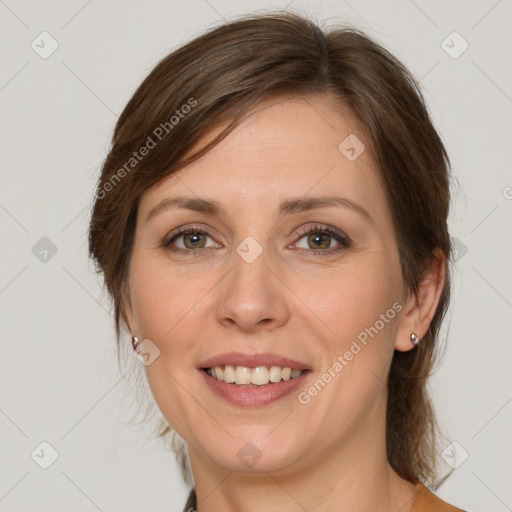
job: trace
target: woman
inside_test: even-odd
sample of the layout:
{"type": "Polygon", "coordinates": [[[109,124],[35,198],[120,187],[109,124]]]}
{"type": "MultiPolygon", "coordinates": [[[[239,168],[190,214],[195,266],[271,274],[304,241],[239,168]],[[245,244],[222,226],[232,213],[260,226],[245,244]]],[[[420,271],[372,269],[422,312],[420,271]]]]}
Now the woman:
{"type": "Polygon", "coordinates": [[[449,205],[448,158],[413,78],[391,54],[357,30],[341,28],[326,32],[302,16],[285,13],[249,16],[213,29],[165,57],[141,84],[119,118],[97,188],[90,228],[90,251],[113,299],[118,340],[123,329],[131,334],[134,351],[143,362],[150,389],[168,425],[160,435],[177,432],[185,443],[181,453],[185,478],[191,469],[194,485],[184,510],[233,510],[457,511],[426,488],[436,485],[436,423],[425,384],[435,357],[438,331],[448,303],[450,239],[446,224],[449,205]]]}

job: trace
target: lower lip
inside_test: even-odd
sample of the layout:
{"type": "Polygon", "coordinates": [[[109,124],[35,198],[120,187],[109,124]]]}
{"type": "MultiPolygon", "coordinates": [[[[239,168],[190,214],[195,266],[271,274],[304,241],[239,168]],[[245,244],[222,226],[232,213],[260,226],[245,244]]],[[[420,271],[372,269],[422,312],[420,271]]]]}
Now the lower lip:
{"type": "Polygon", "coordinates": [[[207,385],[218,395],[233,404],[240,406],[246,406],[250,407],[266,405],[275,401],[293,392],[296,388],[302,384],[304,380],[310,372],[306,371],[298,377],[288,380],[256,387],[252,387],[226,383],[217,379],[212,377],[203,370],[199,370],[203,376],[207,385]]]}

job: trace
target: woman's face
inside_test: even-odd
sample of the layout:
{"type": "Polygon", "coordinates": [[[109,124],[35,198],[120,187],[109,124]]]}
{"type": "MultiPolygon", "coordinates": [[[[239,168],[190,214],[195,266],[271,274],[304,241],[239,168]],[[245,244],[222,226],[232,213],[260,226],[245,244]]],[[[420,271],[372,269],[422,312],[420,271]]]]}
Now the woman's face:
{"type": "MultiPolygon", "coordinates": [[[[204,157],[152,187],[141,197],[129,277],[128,318],[132,333],[154,348],[145,368],[151,389],[162,413],[188,444],[191,460],[236,471],[263,471],[305,468],[331,454],[384,441],[386,398],[385,383],[394,348],[405,349],[401,326],[404,320],[405,297],[396,242],[385,194],[364,144],[368,144],[353,118],[325,98],[307,99],[296,98],[273,102],[258,110],[204,157]],[[212,377],[205,368],[218,367],[212,377]]],[[[202,144],[218,133],[217,129],[202,140],[202,144]]]]}

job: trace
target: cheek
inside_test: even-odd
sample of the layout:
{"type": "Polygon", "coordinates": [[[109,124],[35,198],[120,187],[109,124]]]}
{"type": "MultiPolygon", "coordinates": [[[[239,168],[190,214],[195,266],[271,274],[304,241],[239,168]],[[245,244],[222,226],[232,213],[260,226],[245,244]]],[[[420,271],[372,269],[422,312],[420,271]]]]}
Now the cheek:
{"type": "Polygon", "coordinates": [[[150,340],[158,347],[160,354],[152,363],[144,368],[148,382],[155,400],[167,421],[182,435],[192,428],[188,421],[200,412],[194,410],[195,402],[189,398],[194,394],[194,390],[185,391],[182,383],[188,383],[196,371],[193,359],[194,347],[204,330],[205,308],[208,308],[207,293],[215,283],[203,273],[200,277],[189,274],[184,276],[166,264],[146,258],[145,260],[133,260],[131,277],[132,307],[138,336],[150,340]],[[182,411],[190,411],[185,416],[182,411]]]}
{"type": "Polygon", "coordinates": [[[181,272],[168,264],[146,258],[134,264],[132,269],[131,282],[133,315],[140,334],[162,345],[162,350],[168,344],[166,340],[172,337],[175,332],[193,324],[203,306],[203,299],[215,282],[212,275],[205,272],[197,275],[191,272],[181,272]]]}
{"type": "MultiPolygon", "coordinates": [[[[399,314],[402,308],[399,298],[398,289],[385,273],[375,273],[369,270],[361,273],[348,273],[325,281],[316,279],[308,284],[307,307],[303,307],[301,317],[305,317],[310,309],[309,331],[323,354],[322,365],[318,373],[318,380],[312,382],[299,398],[301,404],[310,404],[318,417],[324,418],[325,428],[339,428],[339,418],[345,418],[348,423],[358,422],[382,398],[394,350],[394,342],[399,314]]],[[[304,287],[299,293],[307,293],[304,287]]]]}
{"type": "Polygon", "coordinates": [[[297,297],[304,297],[300,317],[306,318],[311,332],[323,354],[323,364],[327,369],[337,361],[344,367],[335,374],[344,376],[336,380],[340,383],[364,387],[368,384],[367,379],[370,371],[380,378],[385,379],[393,353],[398,317],[403,306],[400,302],[400,275],[393,266],[383,265],[381,259],[381,265],[369,260],[368,264],[347,265],[336,272],[305,277],[296,280],[297,297]]]}
{"type": "MultiPolygon", "coordinates": [[[[381,271],[373,265],[363,265],[358,268],[346,266],[340,271],[297,279],[294,286],[298,297],[304,297],[305,306],[312,310],[332,337],[340,334],[355,336],[377,322],[382,314],[386,313],[400,297],[400,289],[397,285],[397,279],[392,271],[381,271]]],[[[393,320],[396,316],[396,311],[392,311],[384,320],[393,320]]],[[[386,322],[387,326],[393,322],[386,322]]]]}

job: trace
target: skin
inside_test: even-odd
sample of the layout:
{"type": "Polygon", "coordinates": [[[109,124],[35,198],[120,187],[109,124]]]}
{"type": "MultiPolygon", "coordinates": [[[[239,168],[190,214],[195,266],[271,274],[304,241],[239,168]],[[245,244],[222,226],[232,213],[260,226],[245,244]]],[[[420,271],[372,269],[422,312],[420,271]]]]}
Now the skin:
{"type": "MultiPolygon", "coordinates": [[[[441,254],[415,295],[406,293],[401,274],[397,245],[389,209],[368,149],[351,163],[337,147],[352,132],[370,147],[355,119],[328,97],[289,98],[264,104],[204,157],[153,186],[141,196],[126,299],[127,322],[132,334],[152,341],[162,353],[145,369],[151,390],[164,417],[187,442],[200,511],[239,511],[408,511],[412,510],[416,487],[398,476],[387,463],[385,449],[386,379],[394,350],[411,350],[410,333],[423,337],[438,304],[444,278],[441,254]],[[250,408],[230,404],[209,390],[197,368],[201,360],[227,352],[273,352],[306,363],[313,369],[299,391],[307,390],[346,351],[361,332],[371,326],[397,302],[403,307],[307,405],[298,402],[297,391],[268,405],[250,408]],[[347,207],[330,206],[276,216],[280,202],[291,198],[320,197],[337,194],[363,207],[372,220],[347,207]],[[179,195],[218,201],[226,212],[220,216],[179,208],[163,210],[146,222],[147,213],[162,201],[179,195]],[[314,237],[296,234],[299,229],[317,224],[339,230],[352,240],[348,248],[326,235],[318,250],[314,237]],[[250,235],[262,248],[261,256],[249,264],[235,250],[250,235]],[[262,456],[251,469],[243,465],[236,453],[250,441],[262,456]],[[208,237],[179,236],[168,249],[161,242],[181,226],[207,231],[208,237]],[[199,247],[194,254],[179,253],[185,242],[199,247]]],[[[205,135],[193,151],[215,136],[219,129],[205,135]]]]}

